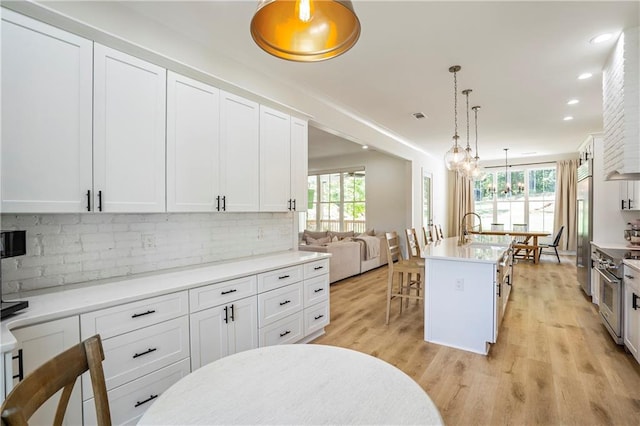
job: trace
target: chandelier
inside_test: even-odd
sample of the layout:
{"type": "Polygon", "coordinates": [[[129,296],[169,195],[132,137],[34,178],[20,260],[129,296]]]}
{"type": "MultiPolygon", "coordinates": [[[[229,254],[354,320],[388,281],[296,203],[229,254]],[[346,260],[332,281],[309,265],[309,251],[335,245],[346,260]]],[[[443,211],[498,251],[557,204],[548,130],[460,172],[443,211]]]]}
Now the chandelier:
{"type": "Polygon", "coordinates": [[[458,144],[459,139],[457,121],[457,72],[461,70],[461,66],[457,65],[449,67],[449,72],[453,73],[454,79],[454,127],[453,146],[445,155],[445,164],[448,170],[453,171],[459,171],[464,163],[466,151],[463,150],[458,144]]]}
{"type": "Polygon", "coordinates": [[[250,26],[252,37],[258,46],[271,55],[287,60],[303,62],[312,62],[326,60],[337,56],[349,50],[357,41],[360,35],[360,22],[354,11],[351,1],[333,0],[260,0],[257,9],[250,26]]]}
{"type": "Polygon", "coordinates": [[[508,195],[512,193],[516,194],[524,191],[524,183],[519,181],[515,188],[512,189],[508,173],[508,168],[507,153],[510,148],[504,148],[505,154],[505,187],[502,192],[503,194],[508,195]]]}

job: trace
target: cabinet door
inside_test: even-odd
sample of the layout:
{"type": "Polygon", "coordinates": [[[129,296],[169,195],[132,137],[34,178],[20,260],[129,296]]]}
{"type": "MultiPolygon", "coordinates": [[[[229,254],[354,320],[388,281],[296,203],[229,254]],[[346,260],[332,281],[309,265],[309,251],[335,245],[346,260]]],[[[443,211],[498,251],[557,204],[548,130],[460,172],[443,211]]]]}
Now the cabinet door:
{"type": "Polygon", "coordinates": [[[219,148],[219,89],[169,71],[167,77],[167,211],[216,211],[215,196],[219,195],[218,180],[219,148]]]}
{"type": "Polygon", "coordinates": [[[96,209],[107,212],[165,212],[165,115],[166,93],[166,69],[96,43],[94,47],[94,186],[96,209]]]}
{"type": "Polygon", "coordinates": [[[2,143],[1,186],[3,212],[52,212],[61,213],[86,211],[88,204],[87,192],[91,189],[92,97],[92,42],[7,10],[3,8],[1,29],[2,143]]]}
{"type": "Polygon", "coordinates": [[[246,212],[259,210],[259,107],[257,103],[229,93],[221,91],[220,112],[220,191],[223,198],[221,202],[221,210],[228,211],[241,211],[246,212]]]}
{"type": "Polygon", "coordinates": [[[628,198],[627,205],[630,210],[640,210],[640,181],[628,181],[627,184],[628,184],[627,193],[628,198]]]}
{"type": "Polygon", "coordinates": [[[625,345],[637,360],[640,362],[640,299],[640,289],[635,285],[640,285],[640,273],[625,266],[625,274],[624,317],[624,341],[625,345]],[[634,298],[636,307],[634,310],[634,298]]]}
{"type": "Polygon", "coordinates": [[[229,339],[228,343],[229,349],[228,354],[233,354],[258,347],[258,333],[257,310],[257,297],[251,297],[236,301],[231,304],[233,311],[232,330],[229,334],[229,339]]]}
{"type": "Polygon", "coordinates": [[[191,349],[191,370],[193,371],[205,365],[223,357],[229,354],[228,348],[229,320],[230,311],[226,304],[195,313],[190,315],[191,349]]]}
{"type": "MultiPolygon", "coordinates": [[[[17,341],[16,355],[18,350],[22,350],[22,360],[25,376],[45,362],[67,349],[80,342],[79,323],[78,317],[71,317],[32,326],[11,330],[17,341]]],[[[77,380],[72,393],[66,413],[64,424],[69,425],[75,425],[82,424],[82,405],[80,380],[77,380]]],[[[51,424],[61,392],[58,393],[37,410],[30,420],[30,424],[38,425],[51,424]]],[[[13,371],[18,373],[18,366],[14,364],[13,371]]]]}
{"type": "Polygon", "coordinates": [[[262,105],[260,111],[260,211],[287,211],[292,209],[292,204],[290,187],[291,171],[290,165],[291,157],[291,127],[290,116],[262,105]]]}
{"type": "Polygon", "coordinates": [[[308,125],[307,121],[292,117],[291,124],[291,197],[294,201],[293,205],[293,209],[300,212],[307,211],[308,193],[308,125]]]}

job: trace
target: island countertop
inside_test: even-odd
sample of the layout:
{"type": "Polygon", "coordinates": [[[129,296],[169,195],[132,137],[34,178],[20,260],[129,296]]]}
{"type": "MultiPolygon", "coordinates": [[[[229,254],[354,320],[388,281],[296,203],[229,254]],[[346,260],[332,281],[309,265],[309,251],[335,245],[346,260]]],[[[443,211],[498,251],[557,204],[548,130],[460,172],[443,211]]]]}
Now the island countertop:
{"type": "Polygon", "coordinates": [[[512,237],[508,236],[480,235],[467,235],[469,242],[463,245],[458,245],[458,237],[451,237],[425,246],[423,258],[428,259],[443,259],[447,260],[472,262],[487,263],[495,263],[502,257],[504,252],[512,242],[512,237]]]}

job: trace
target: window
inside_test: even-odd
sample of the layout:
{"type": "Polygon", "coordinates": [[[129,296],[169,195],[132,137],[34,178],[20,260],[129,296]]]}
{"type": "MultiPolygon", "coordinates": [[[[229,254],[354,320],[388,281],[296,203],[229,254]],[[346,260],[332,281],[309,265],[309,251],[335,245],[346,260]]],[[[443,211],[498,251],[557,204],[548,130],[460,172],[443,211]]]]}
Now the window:
{"type": "Polygon", "coordinates": [[[488,173],[483,179],[475,182],[474,192],[475,206],[475,212],[481,216],[484,229],[489,229],[492,223],[504,224],[504,229],[512,229],[514,224],[527,223],[529,230],[553,232],[555,204],[556,168],[542,167],[540,168],[523,168],[506,171],[496,171],[488,173]],[[509,192],[503,191],[506,187],[511,188],[509,192]]]}
{"type": "Polygon", "coordinates": [[[353,231],[357,233],[366,232],[365,170],[350,170],[331,173],[308,176],[309,202],[306,224],[307,230],[353,231]]]}

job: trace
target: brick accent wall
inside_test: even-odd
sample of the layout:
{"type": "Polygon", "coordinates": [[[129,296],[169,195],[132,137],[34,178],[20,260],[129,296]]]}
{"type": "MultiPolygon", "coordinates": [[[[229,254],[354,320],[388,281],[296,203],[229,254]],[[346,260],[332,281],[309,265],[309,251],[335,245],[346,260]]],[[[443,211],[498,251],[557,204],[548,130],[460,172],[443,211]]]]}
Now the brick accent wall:
{"type": "Polygon", "coordinates": [[[27,255],[2,260],[2,285],[3,294],[34,290],[178,267],[288,250],[292,248],[293,232],[293,217],[291,213],[223,213],[145,214],[1,214],[2,230],[27,230],[27,255]]]}

